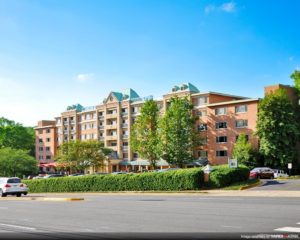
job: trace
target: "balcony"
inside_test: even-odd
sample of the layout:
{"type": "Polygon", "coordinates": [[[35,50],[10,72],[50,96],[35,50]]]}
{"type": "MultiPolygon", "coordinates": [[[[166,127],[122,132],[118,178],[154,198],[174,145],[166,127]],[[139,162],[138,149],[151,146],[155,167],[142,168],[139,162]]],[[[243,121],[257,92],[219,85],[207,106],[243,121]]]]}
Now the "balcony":
{"type": "Polygon", "coordinates": [[[68,130],[64,130],[63,133],[65,134],[69,134],[69,131],[68,130]]]}
{"type": "Polygon", "coordinates": [[[110,141],[111,140],[117,140],[117,135],[113,136],[106,136],[106,140],[110,141]]]}
{"type": "Polygon", "coordinates": [[[128,114],[128,112],[122,112],[121,115],[123,116],[127,116],[128,114]]]}
{"type": "Polygon", "coordinates": [[[75,120],[71,120],[70,122],[71,124],[75,124],[75,120]]]}
{"type": "Polygon", "coordinates": [[[72,130],[70,131],[71,133],[72,134],[76,133],[76,130],[72,130]]]}
{"type": "Polygon", "coordinates": [[[64,120],[63,125],[68,125],[69,123],[69,121],[65,121],[64,120]]]}
{"type": "Polygon", "coordinates": [[[99,137],[99,141],[104,141],[105,139],[105,137],[99,137]]]}
{"type": "Polygon", "coordinates": [[[104,119],[104,115],[99,115],[98,119],[101,120],[103,120],[104,119]]]}
{"type": "Polygon", "coordinates": [[[124,151],[128,151],[128,146],[122,146],[122,150],[124,151]]]}
{"type": "Polygon", "coordinates": [[[116,146],[106,146],[109,148],[114,151],[118,151],[118,147],[116,146]]]}
{"type": "Polygon", "coordinates": [[[99,129],[104,129],[106,127],[102,125],[101,126],[100,124],[99,129]]]}
{"type": "Polygon", "coordinates": [[[122,139],[128,139],[128,135],[122,135],[122,139]]]}
{"type": "Polygon", "coordinates": [[[111,114],[106,114],[106,119],[113,119],[118,117],[118,114],[117,113],[113,113],[111,114]]]}
{"type": "Polygon", "coordinates": [[[128,128],[128,124],[127,123],[123,123],[125,124],[122,124],[122,128],[128,128]]]}
{"type": "Polygon", "coordinates": [[[106,128],[107,130],[112,129],[117,129],[117,126],[119,125],[115,124],[113,125],[106,125],[106,128]]]}

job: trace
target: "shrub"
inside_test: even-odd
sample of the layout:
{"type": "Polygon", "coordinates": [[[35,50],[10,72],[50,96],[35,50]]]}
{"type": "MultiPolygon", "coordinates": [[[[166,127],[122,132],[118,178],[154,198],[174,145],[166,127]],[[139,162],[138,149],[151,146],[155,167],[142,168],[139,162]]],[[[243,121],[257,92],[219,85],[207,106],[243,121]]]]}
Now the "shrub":
{"type": "Polygon", "coordinates": [[[233,183],[245,181],[249,179],[249,170],[246,166],[242,165],[241,165],[237,168],[230,168],[226,165],[222,165],[220,166],[216,166],[214,170],[210,173],[208,186],[212,187],[216,187],[218,188],[228,186],[233,183]]]}
{"type": "Polygon", "coordinates": [[[163,191],[197,190],[201,188],[203,184],[203,171],[197,167],[193,169],[186,169],[162,172],[154,172],[135,174],[126,174],[114,175],[110,174],[106,175],[93,175],[78,177],[68,177],[44,179],[24,180],[24,182],[28,185],[30,192],[34,193],[45,192],[86,192],[109,191],[163,191]]]}

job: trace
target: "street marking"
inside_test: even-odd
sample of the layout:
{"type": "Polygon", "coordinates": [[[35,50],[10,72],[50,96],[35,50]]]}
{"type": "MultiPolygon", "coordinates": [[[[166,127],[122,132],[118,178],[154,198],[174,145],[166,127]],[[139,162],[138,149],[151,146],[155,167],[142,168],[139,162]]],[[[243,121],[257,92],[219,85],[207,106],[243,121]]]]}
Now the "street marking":
{"type": "Polygon", "coordinates": [[[223,225],[220,227],[229,228],[242,228],[239,226],[231,226],[227,225],[223,225]]]}
{"type": "Polygon", "coordinates": [[[290,227],[284,227],[283,228],[273,229],[276,231],[293,232],[295,232],[300,233],[300,228],[290,227]]]}
{"type": "Polygon", "coordinates": [[[8,227],[16,228],[21,229],[32,231],[37,231],[37,229],[35,228],[28,227],[15,225],[7,224],[0,224],[1,226],[8,227]]]}

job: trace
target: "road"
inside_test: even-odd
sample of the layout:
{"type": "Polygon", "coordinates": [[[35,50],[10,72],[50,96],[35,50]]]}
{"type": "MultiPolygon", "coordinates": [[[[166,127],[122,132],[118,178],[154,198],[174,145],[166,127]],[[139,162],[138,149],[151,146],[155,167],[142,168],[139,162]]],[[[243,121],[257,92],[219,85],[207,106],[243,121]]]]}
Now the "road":
{"type": "Polygon", "coordinates": [[[284,198],[276,197],[272,198],[256,197],[221,197],[205,195],[117,195],[78,194],[77,197],[84,197],[85,201],[69,202],[37,201],[16,201],[9,197],[0,201],[0,232],[20,232],[41,237],[41,233],[53,232],[66,233],[71,233],[79,237],[85,234],[98,232],[103,233],[172,233],[179,235],[176,233],[220,233],[224,234],[237,233],[292,233],[300,235],[300,209],[299,198],[284,198]]]}

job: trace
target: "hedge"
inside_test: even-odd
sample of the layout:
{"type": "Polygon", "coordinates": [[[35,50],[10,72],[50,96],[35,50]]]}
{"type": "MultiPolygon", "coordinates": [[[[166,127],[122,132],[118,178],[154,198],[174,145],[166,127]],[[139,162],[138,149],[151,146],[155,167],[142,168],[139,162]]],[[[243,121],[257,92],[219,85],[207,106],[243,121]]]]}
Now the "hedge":
{"type": "Polygon", "coordinates": [[[209,180],[209,184],[208,182],[209,187],[216,187],[218,188],[228,186],[233,183],[245,181],[249,179],[249,168],[243,165],[241,165],[237,168],[229,168],[228,165],[223,165],[219,166],[215,166],[213,171],[210,173],[209,180]]]}
{"type": "Polygon", "coordinates": [[[44,179],[40,179],[24,180],[23,182],[27,184],[31,193],[52,192],[87,192],[110,191],[161,191],[159,190],[168,191],[193,190],[200,189],[203,185],[203,171],[199,168],[194,168],[192,169],[185,169],[162,172],[154,172],[134,174],[123,174],[115,175],[111,174],[103,175],[93,175],[73,177],[64,177],[44,179]]]}

